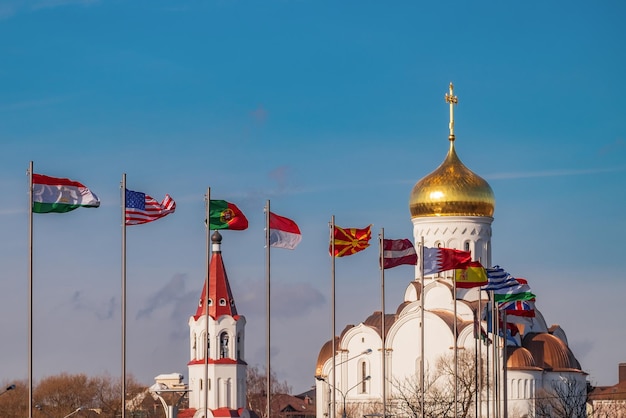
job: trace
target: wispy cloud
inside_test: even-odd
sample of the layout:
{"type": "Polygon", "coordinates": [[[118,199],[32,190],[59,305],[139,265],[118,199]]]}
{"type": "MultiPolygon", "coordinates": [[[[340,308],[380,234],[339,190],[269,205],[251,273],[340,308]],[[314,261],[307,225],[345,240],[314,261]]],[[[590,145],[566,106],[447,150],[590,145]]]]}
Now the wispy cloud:
{"type": "Polygon", "coordinates": [[[99,0],[39,0],[31,3],[30,9],[33,10],[47,9],[65,6],[74,5],[78,5],[87,6],[99,3],[99,0]]]}
{"type": "MultiPolygon", "coordinates": [[[[0,111],[7,111],[22,110],[34,108],[44,107],[61,103],[68,99],[65,97],[53,97],[51,98],[40,99],[34,100],[26,100],[12,103],[4,104],[0,104],[0,111]]],[[[0,17],[2,13],[0,9],[0,17]]]]}
{"type": "Polygon", "coordinates": [[[35,12],[41,10],[73,5],[88,6],[99,3],[101,0],[3,0],[0,4],[0,20],[12,18],[20,13],[35,12]]]}
{"type": "Polygon", "coordinates": [[[70,302],[72,307],[75,311],[92,313],[98,320],[107,320],[113,318],[117,306],[118,306],[114,297],[109,298],[107,301],[98,305],[84,300],[84,296],[80,291],[76,291],[70,298],[70,302]]]}
{"type": "Polygon", "coordinates": [[[607,168],[587,169],[571,169],[549,170],[526,172],[497,173],[486,175],[483,177],[488,180],[518,179],[527,178],[547,177],[568,176],[588,175],[593,174],[610,173],[626,171],[626,167],[611,167],[607,168]]]}
{"type": "MultiPolygon", "coordinates": [[[[272,298],[282,301],[272,306],[272,315],[285,318],[293,318],[306,316],[314,309],[325,304],[326,302],[323,294],[308,283],[300,282],[289,283],[274,281],[272,284],[272,298]]],[[[265,282],[261,280],[249,280],[244,282],[239,282],[237,288],[234,293],[238,295],[237,302],[238,309],[245,311],[247,315],[263,315],[265,311],[265,282]]]]}

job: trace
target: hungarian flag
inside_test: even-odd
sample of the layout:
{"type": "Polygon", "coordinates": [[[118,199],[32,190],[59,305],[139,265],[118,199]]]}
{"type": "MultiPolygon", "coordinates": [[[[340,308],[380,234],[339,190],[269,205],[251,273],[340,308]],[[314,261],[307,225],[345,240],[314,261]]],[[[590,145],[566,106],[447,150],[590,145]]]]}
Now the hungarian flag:
{"type": "Polygon", "coordinates": [[[244,230],[248,228],[248,221],[243,213],[235,204],[222,200],[210,200],[209,215],[209,228],[212,230],[224,229],[239,230],[244,230]]]}
{"type": "Polygon", "coordinates": [[[482,286],[485,286],[488,282],[486,271],[479,261],[471,261],[465,269],[455,269],[455,279],[457,288],[470,288],[482,286]]]}
{"type": "Polygon", "coordinates": [[[302,238],[298,225],[292,220],[275,214],[270,211],[269,218],[269,240],[270,246],[275,247],[289,249],[294,249],[300,242],[302,238]]]}
{"type": "Polygon", "coordinates": [[[66,178],[58,178],[32,173],[32,194],[33,204],[32,211],[35,213],[63,213],[68,212],[80,207],[99,207],[100,202],[97,196],[90,191],[87,187],[80,183],[66,178]]]}
{"type": "Polygon", "coordinates": [[[136,225],[148,223],[156,220],[175,212],[176,203],[167,193],[161,203],[156,200],[147,194],[126,189],[125,194],[125,225],[136,225]]]}
{"type": "Polygon", "coordinates": [[[423,247],[424,276],[438,273],[444,271],[455,269],[465,269],[467,265],[471,260],[471,252],[447,248],[433,248],[423,247]]]}
{"type": "Polygon", "coordinates": [[[392,268],[403,264],[416,265],[418,260],[415,248],[412,242],[408,239],[398,239],[394,240],[388,239],[383,239],[383,269],[392,268]]]}
{"type": "MultiPolygon", "coordinates": [[[[346,228],[346,229],[334,226],[333,236],[334,244],[334,257],[340,257],[352,255],[367,248],[369,245],[369,241],[371,238],[371,224],[367,227],[362,229],[354,228],[346,228]]],[[[332,252],[332,247],[328,249],[332,252]]]]}

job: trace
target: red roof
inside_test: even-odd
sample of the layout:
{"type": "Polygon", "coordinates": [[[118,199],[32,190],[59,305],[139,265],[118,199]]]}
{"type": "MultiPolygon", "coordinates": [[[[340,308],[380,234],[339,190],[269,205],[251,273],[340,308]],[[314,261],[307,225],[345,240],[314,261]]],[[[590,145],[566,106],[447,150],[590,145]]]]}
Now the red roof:
{"type": "MultiPolygon", "coordinates": [[[[238,316],[237,311],[230,287],[223,261],[221,251],[221,245],[222,235],[217,231],[211,236],[213,251],[209,266],[209,299],[211,303],[209,305],[209,315],[215,320],[224,315],[228,315],[237,318],[238,316]]],[[[205,281],[197,310],[194,317],[196,320],[201,316],[206,315],[206,281],[205,281]]]]}

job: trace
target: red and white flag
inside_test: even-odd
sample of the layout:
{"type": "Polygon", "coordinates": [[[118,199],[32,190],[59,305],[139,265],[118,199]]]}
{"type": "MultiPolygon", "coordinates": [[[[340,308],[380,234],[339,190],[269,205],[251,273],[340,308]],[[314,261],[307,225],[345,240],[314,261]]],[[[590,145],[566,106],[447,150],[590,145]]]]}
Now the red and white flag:
{"type": "Polygon", "coordinates": [[[142,224],[154,221],[175,212],[176,204],[174,200],[167,194],[161,203],[145,193],[133,191],[126,189],[125,194],[126,205],[125,212],[125,225],[135,225],[142,224]]]}
{"type": "Polygon", "coordinates": [[[383,268],[386,269],[395,267],[402,264],[415,265],[417,264],[418,257],[414,246],[409,239],[398,239],[394,240],[388,239],[383,239],[383,268]]]}
{"type": "Polygon", "coordinates": [[[433,248],[423,247],[424,275],[429,275],[452,269],[465,269],[471,260],[471,252],[447,248],[433,248]]]}
{"type": "Polygon", "coordinates": [[[270,246],[275,247],[289,249],[294,249],[300,242],[302,238],[300,231],[296,223],[292,220],[275,214],[270,211],[269,222],[270,231],[269,236],[269,242],[270,246]]]}

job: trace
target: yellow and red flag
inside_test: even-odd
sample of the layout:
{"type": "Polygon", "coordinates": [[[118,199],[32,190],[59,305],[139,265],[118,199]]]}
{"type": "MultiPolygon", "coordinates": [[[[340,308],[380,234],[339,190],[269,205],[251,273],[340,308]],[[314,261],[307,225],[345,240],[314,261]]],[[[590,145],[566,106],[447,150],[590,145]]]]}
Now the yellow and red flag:
{"type": "MultiPolygon", "coordinates": [[[[363,229],[353,228],[341,228],[335,225],[333,233],[334,245],[334,257],[340,257],[352,255],[367,248],[370,245],[369,242],[371,238],[371,225],[363,229]]],[[[332,245],[329,251],[332,251],[332,245]]]]}
{"type": "Polygon", "coordinates": [[[457,288],[469,288],[483,286],[487,285],[488,281],[486,271],[479,261],[470,261],[468,264],[466,269],[455,269],[455,279],[457,288]]]}

